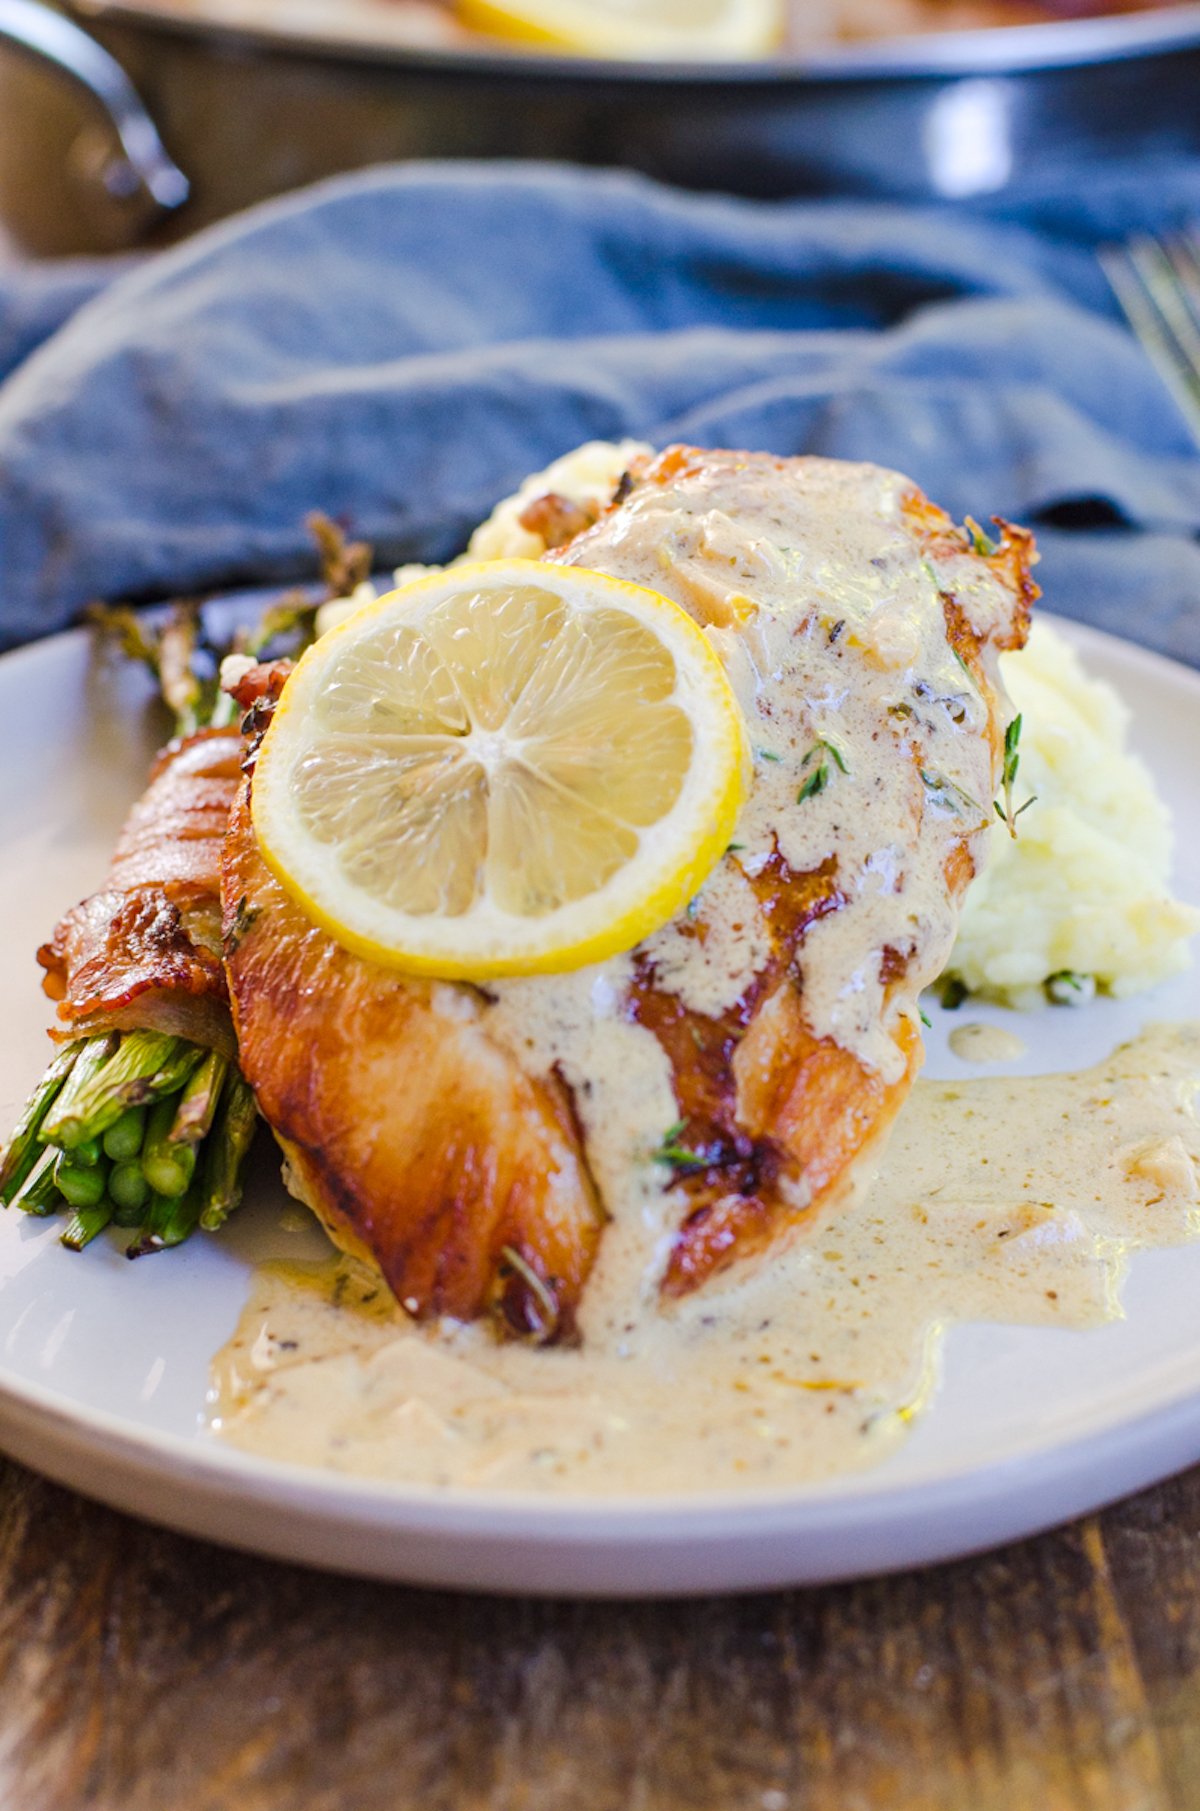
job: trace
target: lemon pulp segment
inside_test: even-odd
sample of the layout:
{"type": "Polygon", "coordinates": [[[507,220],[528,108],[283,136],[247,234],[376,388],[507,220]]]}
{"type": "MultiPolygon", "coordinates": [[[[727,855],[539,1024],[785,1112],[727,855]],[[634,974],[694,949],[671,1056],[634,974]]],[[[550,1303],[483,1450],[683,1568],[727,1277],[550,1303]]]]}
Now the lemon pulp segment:
{"type": "Polygon", "coordinates": [[[719,660],[703,633],[682,610],[656,593],[577,568],[501,560],[431,575],[362,608],[307,652],[288,682],[258,756],[252,790],[253,823],[266,860],[308,913],[347,946],[378,962],[415,972],[469,978],[573,968],[631,947],[681,909],[727,846],[745,791],[748,764],[742,716],[719,660]]]}

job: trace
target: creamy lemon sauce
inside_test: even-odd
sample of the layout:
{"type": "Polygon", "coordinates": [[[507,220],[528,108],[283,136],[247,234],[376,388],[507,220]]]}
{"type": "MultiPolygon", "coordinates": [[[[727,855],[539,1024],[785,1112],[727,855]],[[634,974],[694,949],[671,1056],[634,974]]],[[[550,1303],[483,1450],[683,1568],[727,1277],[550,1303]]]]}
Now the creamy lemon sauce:
{"type": "MultiPolygon", "coordinates": [[[[708,1013],[737,998],[751,979],[763,934],[750,888],[731,882],[729,869],[755,875],[777,850],[794,874],[806,874],[835,858],[844,906],[812,926],[805,939],[804,1016],[815,1034],[829,1036],[892,1080],[901,1070],[877,959],[884,946],[915,947],[923,980],[940,973],[953,941],[955,918],[942,877],[943,863],[965,833],[981,839],[992,815],[992,756],[984,735],[986,704],[948,642],[940,591],[953,592],[974,630],[985,636],[1012,615],[1012,597],[983,562],[957,554],[934,565],[902,510],[910,481],[878,467],[812,459],[786,462],[705,454],[697,480],[647,486],[571,546],[567,559],[667,594],[705,626],[729,673],[747,722],[756,765],[730,854],[693,903],[693,919],[706,933],[681,944],[678,921],[647,941],[645,954],[670,972],[672,989],[692,1009],[708,1013]]],[[[554,992],[556,977],[539,977],[541,993],[554,992]]],[[[533,1004],[524,994],[519,1017],[533,1004]]]]}
{"type": "Polygon", "coordinates": [[[1016,1033],[1007,1028],[984,1022],[973,1022],[956,1026],[949,1036],[949,1045],[954,1054],[963,1060],[984,1065],[1017,1061],[1025,1054],[1026,1044],[1016,1033]]]}
{"type": "MultiPolygon", "coordinates": [[[[570,547],[566,560],[662,591],[697,618],[721,656],[745,714],[754,763],[752,786],[729,849],[686,912],[642,944],[637,957],[655,986],[695,1013],[714,1017],[738,1005],[762,967],[771,939],[753,881],[774,858],[802,877],[835,863],[840,906],[807,928],[800,955],[801,1006],[811,1031],[837,1042],[891,1082],[905,1069],[896,1027],[949,957],[958,916],[943,876],[948,858],[963,843],[981,860],[992,815],[993,757],[986,735],[988,707],[979,685],[949,646],[941,592],[953,593],[971,626],[983,637],[1011,619],[1012,597],[982,560],[954,553],[933,563],[903,508],[911,483],[876,466],[715,453],[666,484],[649,483],[570,547]],[[905,985],[889,994],[882,958],[889,947],[908,962],[905,985]]],[[[628,1007],[634,965],[627,954],[583,971],[490,984],[480,1011],[488,1032],[534,1074],[559,1074],[572,1089],[590,1166],[611,1219],[581,1313],[584,1335],[600,1333],[631,1303],[652,1301],[683,1209],[670,1169],[649,1159],[679,1116],[667,1054],[628,1007]]],[[[780,1185],[804,1204],[805,1184],[785,1177],[780,1185]]],[[[990,655],[983,686],[994,682],[996,656],[990,655]]]]}
{"type": "Polygon", "coordinates": [[[1182,1243],[1200,1234],[1200,1133],[1194,1103],[1200,1079],[1200,1025],[1155,1027],[1096,1067],[1076,1075],[918,1083],[898,1123],[881,1171],[860,1203],[824,1216],[754,1272],[720,1280],[668,1310],[630,1288],[620,1265],[593,1276],[584,1339],[573,1349],[535,1349],[498,1341],[485,1325],[420,1327],[395,1306],[382,1283],[348,1261],[262,1268],[236,1334],[215,1362],[211,1425],[235,1444],[281,1458],[410,1482],[612,1495],[810,1481],[877,1462],[894,1448],[935,1381],[942,1330],[951,1322],[988,1320],[1069,1327],[1094,1326],[1119,1314],[1119,1285],[1131,1250],[1182,1243]]]}

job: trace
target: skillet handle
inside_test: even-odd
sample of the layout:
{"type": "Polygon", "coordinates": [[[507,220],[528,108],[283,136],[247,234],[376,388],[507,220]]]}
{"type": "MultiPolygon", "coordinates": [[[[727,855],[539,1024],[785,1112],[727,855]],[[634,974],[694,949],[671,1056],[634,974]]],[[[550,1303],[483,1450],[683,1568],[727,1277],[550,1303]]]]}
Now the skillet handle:
{"type": "Polygon", "coordinates": [[[83,30],[61,14],[35,0],[0,0],[0,39],[49,63],[84,89],[102,108],[120,149],[107,160],[100,177],[106,190],[116,201],[144,198],[156,215],[173,213],[188,199],[190,184],[167,154],[151,118],[120,64],[83,30]]]}

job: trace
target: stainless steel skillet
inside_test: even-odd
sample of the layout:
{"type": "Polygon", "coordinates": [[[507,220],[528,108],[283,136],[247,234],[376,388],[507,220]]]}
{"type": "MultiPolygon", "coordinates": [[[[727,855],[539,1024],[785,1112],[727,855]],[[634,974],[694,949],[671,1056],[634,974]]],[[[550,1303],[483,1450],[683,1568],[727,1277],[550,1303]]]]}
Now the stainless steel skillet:
{"type": "Polygon", "coordinates": [[[1091,168],[1200,150],[1200,4],[1168,6],[1104,18],[890,39],[756,64],[621,64],[510,52],[478,44],[414,43],[405,8],[385,0],[73,0],[73,19],[34,0],[0,2],[0,219],[20,246],[39,251],[92,249],[178,235],[256,200],[335,171],[405,157],[532,156],[631,167],[692,187],[761,195],[829,193],[954,198],[1043,193],[1091,168]]]}

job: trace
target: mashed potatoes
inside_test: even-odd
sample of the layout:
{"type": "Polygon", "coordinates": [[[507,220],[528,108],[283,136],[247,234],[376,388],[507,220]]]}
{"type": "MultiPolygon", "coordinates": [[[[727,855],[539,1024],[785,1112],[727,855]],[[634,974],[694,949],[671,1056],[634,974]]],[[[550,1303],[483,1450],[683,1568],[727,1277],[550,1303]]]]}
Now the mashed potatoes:
{"type": "Polygon", "coordinates": [[[1041,1003],[1045,982],[1053,999],[1083,998],[1097,986],[1120,996],[1147,988],[1186,966],[1186,938],[1200,926],[1200,913],[1172,899],[1168,887],[1172,838],[1168,813],[1144,764],[1126,748],[1129,714],[1111,686],[1088,675],[1064,638],[1044,622],[1037,622],[1025,651],[1002,657],[1002,672],[1015,709],[1023,714],[1016,804],[1035,794],[1037,802],[1020,816],[1015,842],[996,824],[989,865],[970,890],[950,968],[970,990],[1021,1005],[1041,1003]]]}
{"type": "Polygon", "coordinates": [[[469,559],[538,558],[546,551],[546,540],[519,520],[530,504],[548,492],[558,494],[598,514],[611,500],[615,487],[634,457],[654,451],[642,442],[627,440],[617,443],[590,441],[523,481],[516,495],[502,500],[471,537],[465,557],[469,559]]]}
{"type": "MultiPolygon", "coordinates": [[[[1040,1005],[1047,995],[1065,1003],[1082,1002],[1098,988],[1120,995],[1148,988],[1187,965],[1186,939],[1200,927],[1200,912],[1173,900],[1168,889],[1172,837],[1168,813],[1144,764],[1127,749],[1128,712],[1110,686],[1087,675],[1068,642],[1045,623],[1037,623],[1026,650],[1002,658],[1003,675],[1016,711],[1023,713],[1017,805],[1034,794],[1037,802],[1020,816],[1016,842],[995,824],[989,866],[971,888],[949,970],[967,990],[1018,1006],[1040,1005]]],[[[551,492],[596,513],[607,503],[630,459],[650,448],[629,442],[590,442],[525,480],[516,495],[503,500],[472,536],[463,559],[539,558],[547,541],[521,518],[535,500],[551,492]]],[[[320,634],[377,592],[369,583],[349,598],[324,606],[317,619],[320,634]]],[[[407,565],[395,573],[398,585],[433,568],[407,565]]]]}
{"type": "MultiPolygon", "coordinates": [[[[596,515],[607,506],[624,471],[635,456],[654,451],[642,442],[627,440],[617,443],[595,441],[586,443],[524,480],[516,493],[501,500],[486,520],[475,529],[464,553],[453,564],[465,561],[518,558],[538,559],[547,551],[546,538],[520,520],[530,504],[552,492],[596,515]]],[[[317,616],[318,634],[323,634],[355,609],[378,595],[378,588],[369,581],[348,598],[335,600],[323,606],[317,616]]],[[[398,586],[438,569],[411,563],[396,569],[393,578],[398,586]]]]}

